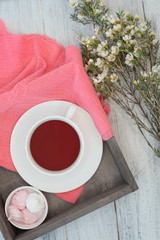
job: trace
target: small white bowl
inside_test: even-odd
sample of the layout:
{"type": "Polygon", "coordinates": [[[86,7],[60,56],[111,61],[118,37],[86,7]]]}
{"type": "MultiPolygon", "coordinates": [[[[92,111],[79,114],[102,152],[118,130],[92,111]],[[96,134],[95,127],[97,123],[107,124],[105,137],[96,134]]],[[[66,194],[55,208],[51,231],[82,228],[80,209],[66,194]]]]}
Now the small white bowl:
{"type": "Polygon", "coordinates": [[[9,195],[6,200],[5,205],[5,212],[8,219],[8,211],[7,213],[8,207],[13,196],[16,192],[20,190],[24,190],[24,189],[30,192],[31,193],[37,193],[41,195],[43,197],[45,205],[44,209],[40,214],[39,216],[38,214],[38,219],[35,223],[31,224],[18,223],[14,221],[9,220],[12,224],[13,225],[18,228],[28,230],[26,229],[31,229],[36,227],[40,225],[45,219],[47,215],[48,211],[48,204],[46,199],[43,193],[37,189],[33,187],[27,186],[24,186],[17,188],[9,194],[9,195]]]}

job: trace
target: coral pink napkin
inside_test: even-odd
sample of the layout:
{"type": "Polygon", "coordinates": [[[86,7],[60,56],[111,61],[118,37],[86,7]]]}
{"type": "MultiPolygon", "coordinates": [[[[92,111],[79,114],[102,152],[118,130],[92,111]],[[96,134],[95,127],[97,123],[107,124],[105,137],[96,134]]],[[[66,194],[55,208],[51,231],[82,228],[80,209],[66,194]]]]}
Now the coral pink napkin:
{"type": "MultiPolygon", "coordinates": [[[[48,37],[36,34],[20,35],[13,35],[8,33],[5,28],[4,24],[0,19],[0,165],[8,169],[16,171],[11,158],[10,151],[10,139],[12,131],[17,121],[22,115],[25,112],[32,107],[43,102],[53,100],[65,100],[76,104],[88,111],[92,118],[99,132],[104,140],[111,138],[113,134],[109,121],[102,105],[83,67],[83,63],[80,50],[74,46],[70,46],[65,49],[64,47],[48,37]]],[[[83,190],[83,185],[81,187],[69,192],[57,194],[56,195],[65,200],[71,202],[75,202],[83,190]]]]}

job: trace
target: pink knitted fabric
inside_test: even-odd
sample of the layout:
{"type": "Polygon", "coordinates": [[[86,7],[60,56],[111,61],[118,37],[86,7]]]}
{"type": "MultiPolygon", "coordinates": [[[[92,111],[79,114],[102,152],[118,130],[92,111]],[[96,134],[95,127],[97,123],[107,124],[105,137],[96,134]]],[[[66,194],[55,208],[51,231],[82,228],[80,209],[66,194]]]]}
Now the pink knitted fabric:
{"type": "MultiPolygon", "coordinates": [[[[80,50],[74,46],[70,46],[65,49],[64,47],[48,37],[36,34],[18,35],[13,35],[8,33],[5,28],[4,24],[0,19],[0,165],[11,170],[16,171],[11,158],[10,151],[10,139],[12,131],[17,121],[22,115],[24,113],[32,107],[43,102],[53,100],[63,100],[75,103],[87,111],[91,116],[99,132],[104,140],[111,138],[113,134],[110,123],[98,97],[83,67],[83,63],[80,50]]],[[[81,187],[70,192],[58,194],[55,194],[68,202],[75,202],[83,189],[83,185],[81,187]]]]}

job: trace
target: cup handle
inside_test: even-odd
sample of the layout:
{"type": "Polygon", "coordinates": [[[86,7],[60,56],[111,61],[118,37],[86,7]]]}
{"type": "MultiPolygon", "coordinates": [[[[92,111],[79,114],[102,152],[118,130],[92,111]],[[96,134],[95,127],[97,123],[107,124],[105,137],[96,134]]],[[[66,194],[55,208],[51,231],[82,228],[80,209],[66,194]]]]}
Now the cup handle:
{"type": "Polygon", "coordinates": [[[66,118],[71,119],[74,115],[76,111],[77,107],[75,105],[71,105],[68,110],[66,114],[66,118]]]}

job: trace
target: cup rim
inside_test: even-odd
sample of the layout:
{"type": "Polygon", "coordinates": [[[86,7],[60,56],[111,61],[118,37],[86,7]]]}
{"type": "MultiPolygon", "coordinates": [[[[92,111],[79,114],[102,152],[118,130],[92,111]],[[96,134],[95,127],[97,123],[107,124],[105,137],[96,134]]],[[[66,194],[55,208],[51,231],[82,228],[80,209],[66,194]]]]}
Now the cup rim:
{"type": "Polygon", "coordinates": [[[82,133],[78,126],[70,119],[67,118],[62,116],[48,116],[38,121],[33,125],[28,134],[26,140],[26,147],[25,145],[27,157],[33,167],[37,169],[40,172],[44,174],[55,175],[60,175],[65,174],[73,170],[79,163],[84,151],[84,141],[82,133]],[[72,127],[73,127],[76,132],[78,135],[80,142],[80,150],[78,155],[75,161],[68,167],[64,169],[56,171],[49,170],[42,167],[38,164],[36,162],[32,156],[30,149],[30,142],[32,135],[37,128],[42,124],[48,121],[52,121],[53,120],[59,120],[67,123],[72,127]]]}

